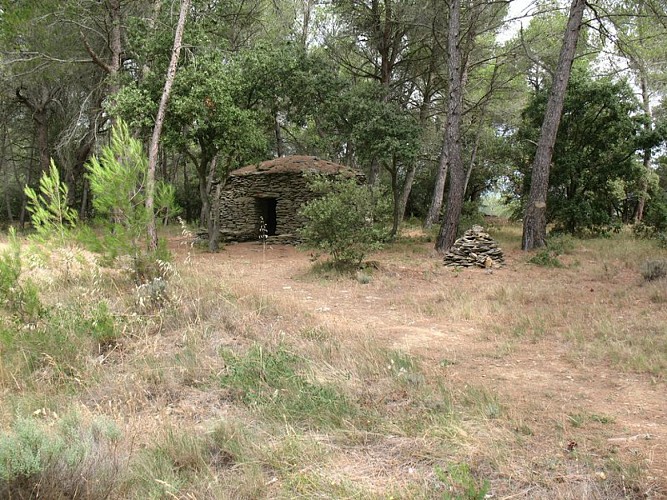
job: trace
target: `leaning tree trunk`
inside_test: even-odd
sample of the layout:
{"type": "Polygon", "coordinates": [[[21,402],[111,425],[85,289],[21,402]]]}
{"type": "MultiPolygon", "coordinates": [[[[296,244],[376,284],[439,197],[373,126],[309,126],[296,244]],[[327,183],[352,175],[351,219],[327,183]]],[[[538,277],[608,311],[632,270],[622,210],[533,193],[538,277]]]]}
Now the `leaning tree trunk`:
{"type": "Polygon", "coordinates": [[[439,253],[443,253],[449,249],[455,241],[463,203],[465,183],[465,169],[463,163],[461,137],[461,127],[463,96],[463,82],[462,57],[459,34],[460,28],[461,0],[450,0],[449,7],[448,54],[448,90],[449,98],[447,114],[447,126],[445,140],[447,144],[447,153],[449,165],[450,181],[447,199],[447,209],[435,247],[439,253]]]}
{"type": "Polygon", "coordinates": [[[524,218],[522,244],[522,250],[528,250],[543,247],[546,243],[546,223],[547,196],[550,166],[571,69],[573,63],[582,22],[583,14],[586,4],[586,0],[572,0],[568,22],[564,36],[558,63],[549,97],[536,152],[533,163],[530,193],[524,218]]]}
{"type": "Polygon", "coordinates": [[[146,184],[146,200],[145,205],[148,216],[147,229],[149,250],[153,251],[157,250],[158,243],[154,209],[155,173],[158,156],[158,149],[161,132],[166,112],[166,108],[176,74],[185,24],[190,4],[190,0],[182,0],[180,10],[179,18],[175,35],[171,58],[163,91],[157,114],[149,149],[148,168],[146,184]]]}
{"type": "Polygon", "coordinates": [[[399,225],[403,221],[405,214],[409,198],[416,174],[417,170],[417,162],[413,160],[406,175],[402,190],[398,202],[398,213],[397,211],[399,225]]]}

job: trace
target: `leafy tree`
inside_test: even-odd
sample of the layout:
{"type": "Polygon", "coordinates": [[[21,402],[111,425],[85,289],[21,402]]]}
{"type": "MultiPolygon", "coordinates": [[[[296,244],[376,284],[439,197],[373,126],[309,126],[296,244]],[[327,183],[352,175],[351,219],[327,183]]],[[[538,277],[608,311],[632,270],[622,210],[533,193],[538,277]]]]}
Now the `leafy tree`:
{"type": "MultiPolygon", "coordinates": [[[[571,233],[586,231],[600,232],[633,213],[630,203],[636,203],[636,194],[643,173],[636,153],[648,141],[655,145],[656,136],[643,134],[644,116],[639,113],[640,106],[628,84],[607,79],[593,79],[585,72],[576,72],[571,79],[566,96],[558,135],[555,143],[548,190],[546,220],[555,223],[558,229],[571,233]]],[[[547,102],[547,93],[542,91],[532,101],[523,114],[524,122],[519,132],[519,140],[528,148],[526,157],[531,157],[547,102]]],[[[532,173],[525,164],[523,187],[524,199],[531,181],[532,173]]]]}
{"type": "Polygon", "coordinates": [[[146,191],[147,230],[149,238],[149,246],[151,251],[157,250],[158,240],[154,210],[153,212],[155,193],[155,175],[158,158],[158,149],[167,106],[175,78],[180,56],[183,34],[190,4],[190,0],[181,0],[179,19],[175,33],[173,47],[164,87],[162,93],[149,146],[146,191]]]}
{"type": "Polygon", "coordinates": [[[41,237],[46,238],[57,236],[59,244],[64,245],[68,234],[68,229],[76,225],[78,217],[76,211],[68,206],[68,186],[61,182],[59,172],[53,160],[51,160],[50,170],[42,174],[39,184],[39,194],[29,186],[25,186],[25,193],[29,201],[28,208],[30,212],[33,225],[41,237]]]}
{"type": "MultiPolygon", "coordinates": [[[[152,251],[146,227],[149,216],[145,202],[146,197],[145,186],[147,171],[147,160],[141,142],[131,136],[125,122],[117,121],[112,130],[110,145],[103,147],[99,156],[94,156],[87,165],[88,172],[87,176],[93,196],[92,203],[98,217],[106,229],[102,235],[99,247],[111,259],[121,255],[128,255],[132,258],[136,281],[141,282],[153,278],[157,270],[152,266],[161,253],[152,251]]],[[[173,190],[162,187],[159,182],[156,188],[154,208],[156,214],[166,211],[174,212],[173,201],[173,190]]]]}
{"type": "Polygon", "coordinates": [[[528,202],[525,207],[526,211],[524,218],[522,248],[528,250],[544,246],[546,242],[546,231],[547,195],[549,187],[549,171],[561,116],[566,92],[581,30],[584,11],[586,7],[586,0],[572,0],[566,29],[564,34],[559,57],[542,123],[540,134],[532,168],[530,193],[528,202]]]}

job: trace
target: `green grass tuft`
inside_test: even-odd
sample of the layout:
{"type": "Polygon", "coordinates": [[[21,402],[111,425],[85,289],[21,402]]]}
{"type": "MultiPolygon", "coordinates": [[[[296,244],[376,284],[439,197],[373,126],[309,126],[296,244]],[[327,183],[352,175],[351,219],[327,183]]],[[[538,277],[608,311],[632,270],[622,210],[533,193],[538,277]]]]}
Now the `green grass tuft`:
{"type": "Polygon", "coordinates": [[[305,360],[281,347],[274,351],[268,350],[259,345],[254,345],[249,351],[241,355],[228,350],[221,352],[227,366],[226,372],[221,378],[222,386],[228,388],[233,396],[246,404],[280,420],[285,419],[317,428],[340,427],[346,419],[352,417],[356,411],[354,406],[342,392],[333,385],[309,380],[304,374],[307,367],[305,360]]]}

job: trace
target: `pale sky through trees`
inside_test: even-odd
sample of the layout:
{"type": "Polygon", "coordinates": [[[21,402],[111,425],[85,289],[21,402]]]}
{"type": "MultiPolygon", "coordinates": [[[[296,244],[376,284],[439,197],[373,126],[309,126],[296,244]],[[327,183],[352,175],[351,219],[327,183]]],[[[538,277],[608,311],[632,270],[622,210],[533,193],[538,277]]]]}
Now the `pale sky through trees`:
{"type": "Polygon", "coordinates": [[[535,6],[535,0],[511,0],[507,19],[514,19],[514,21],[508,22],[506,27],[501,33],[498,38],[500,42],[504,42],[511,38],[521,27],[522,25],[526,26],[530,19],[529,15],[535,6]],[[523,16],[527,16],[523,19],[517,19],[523,16]]]}

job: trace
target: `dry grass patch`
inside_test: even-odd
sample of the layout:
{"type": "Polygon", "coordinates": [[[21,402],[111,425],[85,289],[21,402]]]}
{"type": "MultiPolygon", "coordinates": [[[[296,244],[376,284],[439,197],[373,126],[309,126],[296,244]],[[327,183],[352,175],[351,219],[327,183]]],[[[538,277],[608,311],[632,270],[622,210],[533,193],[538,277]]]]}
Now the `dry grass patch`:
{"type": "MultiPolygon", "coordinates": [[[[308,258],[286,246],[266,249],[240,245],[220,254],[179,256],[164,289],[166,300],[139,303],[134,285],[116,270],[100,268],[48,282],[48,264],[41,268],[43,288],[56,301],[43,300],[52,313],[41,325],[53,326],[68,342],[2,345],[0,375],[3,402],[0,417],[3,439],[16,439],[19,419],[65,442],[76,440],[115,459],[117,470],[91,458],[60,469],[42,468],[61,484],[97,484],[113,498],[348,498],[483,498],[486,492],[500,498],[632,498],[658,491],[643,449],[634,452],[633,442],[612,443],[633,421],[615,410],[612,391],[596,377],[600,371],[611,379],[617,371],[635,372],[645,399],[660,394],[665,371],[661,280],[644,284],[626,249],[606,253],[608,277],[593,258],[594,241],[577,242],[564,260],[581,266],[546,270],[525,263],[525,256],[517,252],[519,231],[510,225],[492,233],[508,251],[508,266],[490,274],[480,271],[451,272],[431,257],[430,244],[415,238],[375,256],[380,262],[368,283],[354,277],[307,277],[308,258]],[[115,340],[104,350],[91,332],[104,331],[105,317],[112,317],[115,340]],[[20,360],[46,350],[60,368],[45,366],[39,355],[29,365],[20,360]],[[120,430],[113,441],[94,430],[96,421],[120,430]],[[108,312],[95,309],[95,297],[107,303],[108,312]],[[644,386],[643,374],[654,376],[654,386],[644,386]],[[70,420],[77,408],[84,417],[70,420]],[[81,348],[68,354],[73,343],[81,348]]],[[[48,484],[34,475],[24,483],[32,489],[48,484]]],[[[61,464],[76,451],[55,447],[61,464]]],[[[4,322],[5,331],[17,338],[14,326],[4,322]]]]}

